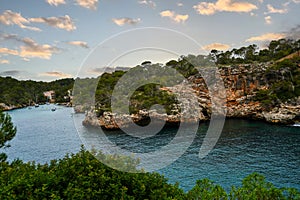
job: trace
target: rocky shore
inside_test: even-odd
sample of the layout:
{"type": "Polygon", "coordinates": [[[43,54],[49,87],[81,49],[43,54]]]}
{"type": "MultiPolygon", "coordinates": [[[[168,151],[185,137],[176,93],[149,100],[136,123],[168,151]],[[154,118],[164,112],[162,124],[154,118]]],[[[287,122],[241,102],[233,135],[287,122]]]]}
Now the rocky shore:
{"type": "MultiPolygon", "coordinates": [[[[268,83],[280,80],[285,80],[291,78],[289,72],[267,70],[270,64],[271,63],[264,63],[262,64],[245,64],[219,67],[219,73],[224,82],[226,93],[226,111],[227,109],[226,117],[231,118],[240,118],[260,120],[272,123],[285,124],[292,124],[300,122],[300,97],[293,99],[288,102],[283,102],[267,110],[260,102],[255,99],[257,92],[262,89],[266,89],[271,85],[268,83]]],[[[131,121],[138,123],[148,119],[150,115],[155,119],[163,120],[169,123],[179,123],[183,120],[181,114],[170,115],[158,114],[155,110],[149,111],[140,111],[139,113],[130,115],[118,115],[108,112],[104,112],[102,116],[96,117],[95,113],[91,110],[86,113],[86,117],[82,124],[89,126],[100,126],[109,129],[117,129],[119,128],[115,121],[118,121],[120,126],[127,126],[131,121]]],[[[187,78],[197,96],[200,109],[197,116],[200,121],[205,121],[210,119],[212,111],[211,98],[205,82],[200,73],[187,78]]],[[[189,106],[188,98],[183,104],[189,106]]],[[[164,90],[168,90],[168,88],[163,88],[164,90]]]]}
{"type": "Polygon", "coordinates": [[[0,109],[4,111],[8,111],[11,110],[23,108],[29,106],[27,105],[7,105],[3,103],[0,103],[0,109]]]}

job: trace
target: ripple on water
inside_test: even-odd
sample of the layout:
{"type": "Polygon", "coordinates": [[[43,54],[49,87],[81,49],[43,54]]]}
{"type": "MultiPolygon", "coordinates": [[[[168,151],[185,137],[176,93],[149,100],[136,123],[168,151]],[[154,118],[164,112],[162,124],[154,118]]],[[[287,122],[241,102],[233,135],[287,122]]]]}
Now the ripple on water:
{"type": "MultiPolygon", "coordinates": [[[[272,125],[257,121],[239,120],[230,119],[226,121],[219,141],[209,155],[202,159],[198,157],[199,150],[208,127],[208,123],[204,123],[200,125],[197,135],[193,143],[189,148],[177,161],[157,172],[164,174],[168,178],[170,183],[179,182],[181,187],[186,191],[191,189],[195,184],[198,179],[208,178],[221,185],[228,191],[231,185],[239,185],[244,177],[254,172],[258,172],[266,176],[268,181],[272,182],[278,187],[294,187],[300,190],[300,130],[299,126],[284,126],[272,125]]],[[[12,147],[6,150],[10,161],[18,157],[25,161],[30,161],[34,160],[40,163],[48,162],[52,159],[56,159],[63,158],[66,153],[74,153],[78,152],[82,143],[78,135],[74,125],[73,118],[81,122],[85,116],[81,114],[75,114],[71,115],[73,109],[58,106],[55,112],[50,111],[51,106],[42,105],[38,108],[13,110],[8,113],[11,114],[14,123],[18,129],[17,135],[10,143],[12,147]]],[[[115,131],[108,133],[108,137],[111,141],[120,146],[129,150],[137,152],[150,152],[158,149],[167,144],[173,139],[176,134],[177,128],[167,128],[161,133],[153,137],[143,140],[126,135],[119,131],[115,131]]],[[[81,136],[91,143],[96,142],[98,134],[96,129],[88,129],[79,125],[81,136]]]]}

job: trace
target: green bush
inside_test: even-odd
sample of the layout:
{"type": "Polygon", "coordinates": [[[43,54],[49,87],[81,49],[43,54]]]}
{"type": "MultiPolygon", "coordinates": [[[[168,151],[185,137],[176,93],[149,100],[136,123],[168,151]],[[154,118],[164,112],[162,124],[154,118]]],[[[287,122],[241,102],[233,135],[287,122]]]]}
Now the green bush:
{"type": "Polygon", "coordinates": [[[211,181],[208,179],[202,179],[204,180],[199,180],[197,181],[195,186],[187,193],[188,199],[194,200],[203,199],[227,199],[227,194],[224,189],[220,186],[215,184],[211,181]]]}
{"type": "Polygon", "coordinates": [[[232,188],[229,196],[231,200],[232,199],[262,200],[287,199],[300,199],[300,192],[294,189],[280,188],[276,188],[272,183],[268,182],[266,182],[265,177],[257,173],[253,173],[245,178],[242,183],[242,186],[237,188],[233,187],[232,188]]]}
{"type": "Polygon", "coordinates": [[[185,193],[175,185],[168,184],[166,179],[162,176],[156,173],[127,173],[118,171],[110,168],[100,162],[90,153],[82,149],[79,153],[70,155],[60,160],[54,160],[47,164],[42,165],[31,162],[27,163],[17,160],[9,164],[6,162],[0,162],[0,199],[185,199],[185,193]]]}
{"type": "Polygon", "coordinates": [[[135,168],[138,162],[127,158],[114,155],[105,157],[105,154],[92,154],[83,149],[77,154],[66,155],[63,159],[50,161],[48,164],[37,164],[33,162],[25,163],[17,159],[11,163],[4,162],[0,162],[0,199],[179,199],[177,200],[186,199],[190,200],[193,199],[250,199],[248,200],[257,199],[300,199],[300,192],[293,188],[277,188],[271,183],[266,181],[262,175],[254,173],[245,178],[240,187],[232,187],[231,191],[228,193],[220,186],[207,179],[199,180],[191,190],[186,193],[179,188],[179,184],[172,185],[168,183],[166,178],[157,173],[130,173],[122,172],[112,169],[98,161],[95,157],[99,156],[107,162],[114,160],[118,166],[125,164],[125,167],[135,168]]]}

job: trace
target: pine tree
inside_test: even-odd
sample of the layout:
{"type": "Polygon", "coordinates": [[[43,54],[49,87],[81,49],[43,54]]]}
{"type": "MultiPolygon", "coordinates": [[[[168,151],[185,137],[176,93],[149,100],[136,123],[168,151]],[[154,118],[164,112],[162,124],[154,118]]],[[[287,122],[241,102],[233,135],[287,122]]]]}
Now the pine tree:
{"type": "MultiPolygon", "coordinates": [[[[6,113],[5,115],[1,110],[0,112],[0,149],[10,147],[10,146],[7,142],[13,139],[15,135],[17,130],[14,126],[11,120],[11,116],[6,113]]],[[[0,153],[0,162],[3,161],[5,161],[7,157],[5,153],[0,153]]]]}

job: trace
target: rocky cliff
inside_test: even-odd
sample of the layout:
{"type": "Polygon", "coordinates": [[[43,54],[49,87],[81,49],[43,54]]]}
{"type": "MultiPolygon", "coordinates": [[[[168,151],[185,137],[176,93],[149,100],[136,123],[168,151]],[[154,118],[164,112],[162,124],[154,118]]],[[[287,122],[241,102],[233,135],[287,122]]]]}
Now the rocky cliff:
{"type": "MultiPolygon", "coordinates": [[[[243,118],[261,120],[273,123],[292,124],[300,121],[300,97],[292,99],[286,102],[279,102],[275,105],[265,107],[256,97],[258,91],[270,88],[272,84],[284,80],[292,80],[293,76],[288,69],[276,70],[270,70],[269,66],[273,63],[264,63],[262,64],[244,64],[219,67],[219,74],[223,80],[226,93],[226,116],[230,118],[243,118]]],[[[137,114],[120,116],[109,112],[104,112],[98,119],[93,111],[88,112],[83,123],[84,125],[101,126],[107,129],[115,129],[119,126],[115,123],[115,119],[121,122],[121,126],[126,126],[130,124],[131,118],[136,124],[146,119],[151,115],[152,117],[164,120],[171,123],[178,123],[183,120],[181,114],[169,115],[158,114],[155,110],[151,111],[141,111],[137,114]]],[[[211,112],[212,107],[211,98],[205,82],[200,73],[191,76],[187,78],[197,96],[200,109],[196,117],[202,121],[210,119],[212,111],[211,112]]],[[[186,106],[192,105],[188,97],[182,103],[186,106]]],[[[172,90],[169,88],[161,88],[164,90],[172,90]]],[[[191,115],[194,121],[195,116],[191,115]]]]}

